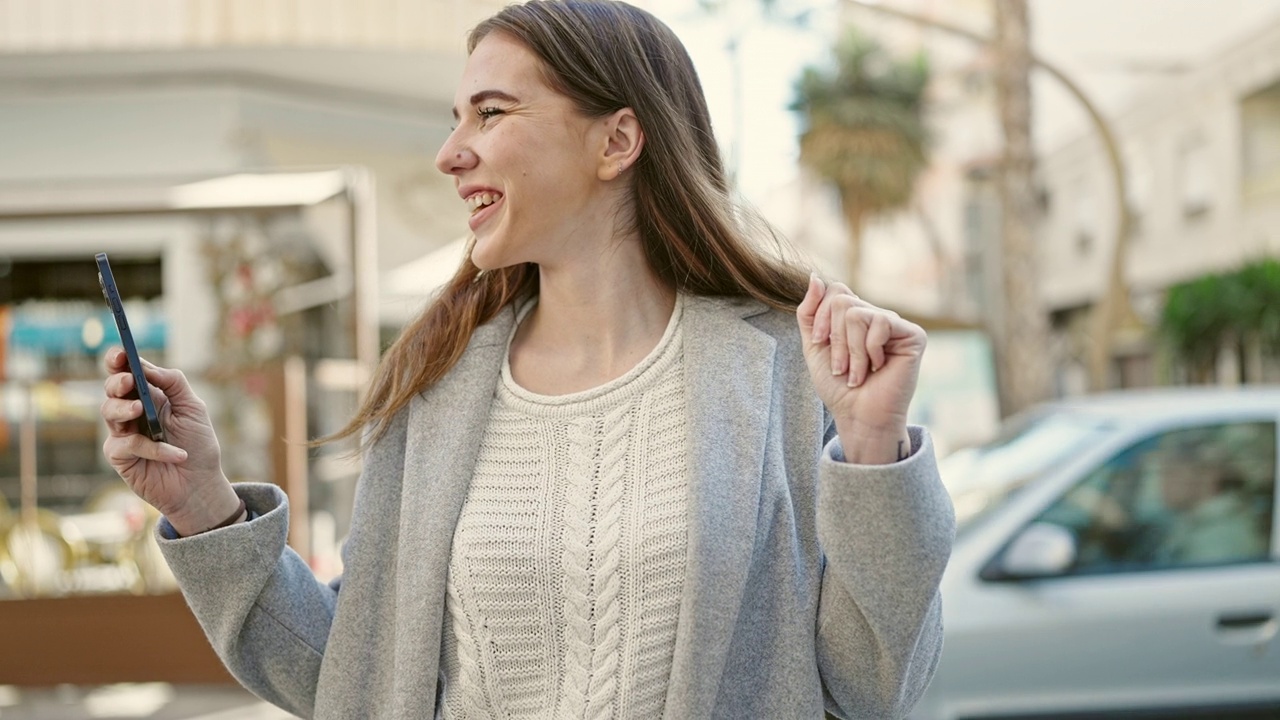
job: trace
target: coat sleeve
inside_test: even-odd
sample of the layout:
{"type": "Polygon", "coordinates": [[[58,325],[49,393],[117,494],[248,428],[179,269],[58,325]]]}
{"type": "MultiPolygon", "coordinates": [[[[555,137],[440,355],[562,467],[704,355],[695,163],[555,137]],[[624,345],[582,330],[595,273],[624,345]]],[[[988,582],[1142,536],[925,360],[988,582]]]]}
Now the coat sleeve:
{"type": "Polygon", "coordinates": [[[929,435],[923,428],[911,427],[913,454],[901,462],[880,466],[845,464],[839,437],[830,437],[819,463],[817,532],[824,559],[817,628],[817,657],[829,711],[842,718],[904,718],[924,692],[936,668],[942,645],[942,622],[939,586],[955,534],[954,512],[947,492],[940,481],[929,435]]]}
{"type": "Polygon", "coordinates": [[[219,657],[239,682],[262,698],[301,717],[312,717],[320,667],[337,601],[340,579],[327,584],[318,581],[305,561],[286,545],[289,507],[286,495],[275,485],[237,482],[234,489],[258,517],[251,521],[181,539],[163,519],[158,529],[160,547],[190,607],[219,657]]]}
{"type": "MultiPolygon", "coordinates": [[[[304,560],[287,545],[289,506],[287,496],[274,484],[236,483],[234,489],[257,516],[251,521],[181,539],[163,519],[157,530],[161,550],[195,616],[219,657],[238,681],[260,697],[301,717],[313,717],[322,660],[334,621],[342,577],[326,584],[319,581],[304,560]]],[[[374,443],[364,457],[361,479],[357,481],[351,530],[341,554],[350,573],[370,528],[392,516],[396,502],[388,499],[383,479],[398,477],[403,469],[406,411],[396,416],[384,437],[374,443]]]]}

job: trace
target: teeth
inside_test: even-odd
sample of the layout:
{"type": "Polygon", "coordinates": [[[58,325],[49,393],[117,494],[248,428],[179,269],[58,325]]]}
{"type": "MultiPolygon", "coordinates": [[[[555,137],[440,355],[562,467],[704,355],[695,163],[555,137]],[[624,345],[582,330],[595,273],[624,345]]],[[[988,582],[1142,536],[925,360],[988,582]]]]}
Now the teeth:
{"type": "Polygon", "coordinates": [[[500,197],[497,193],[482,192],[467,198],[466,202],[469,208],[473,213],[481,208],[494,203],[500,197]]]}

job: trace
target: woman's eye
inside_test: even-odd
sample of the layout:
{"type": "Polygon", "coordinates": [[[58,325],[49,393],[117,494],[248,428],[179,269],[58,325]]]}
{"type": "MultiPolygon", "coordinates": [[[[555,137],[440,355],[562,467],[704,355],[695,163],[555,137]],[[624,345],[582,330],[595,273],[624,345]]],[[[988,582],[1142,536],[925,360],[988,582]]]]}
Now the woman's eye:
{"type": "Polygon", "coordinates": [[[487,120],[503,113],[501,109],[489,107],[487,108],[481,108],[477,110],[477,115],[483,120],[487,120]]]}

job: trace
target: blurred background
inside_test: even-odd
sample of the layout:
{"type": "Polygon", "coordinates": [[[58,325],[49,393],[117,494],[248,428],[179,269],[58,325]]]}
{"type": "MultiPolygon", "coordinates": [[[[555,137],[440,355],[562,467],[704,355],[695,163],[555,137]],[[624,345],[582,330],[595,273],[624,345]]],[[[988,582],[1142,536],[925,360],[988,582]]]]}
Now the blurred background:
{"type": "MultiPolygon", "coordinates": [[[[143,356],[185,370],[211,405],[231,479],[278,482],[292,497],[290,542],[324,579],[337,575],[359,467],[337,446],[308,451],[300,443],[343,425],[382,349],[462,260],[466,211],[432,160],[448,131],[467,29],[505,4],[500,0],[0,0],[0,717],[277,717],[232,685],[191,618],[151,538],[157,515],[132,496],[101,458],[101,356],[119,339],[98,287],[92,254],[107,251],[143,356]]],[[[926,326],[931,343],[912,414],[933,430],[939,454],[952,459],[948,484],[976,518],[1100,441],[1096,429],[1125,425],[1113,415],[1065,433],[1047,409],[1107,390],[1112,404],[1158,418],[1200,403],[1216,409],[1183,423],[1221,429],[1240,398],[1271,397],[1247,418],[1259,550],[1197,565],[1265,565],[1266,585],[1279,599],[1274,512],[1276,398],[1263,388],[1280,374],[1280,0],[634,0],[670,24],[695,57],[736,191],[824,274],[926,326]],[[976,472],[999,481],[975,495],[972,475],[994,448],[1001,466],[976,472]],[[1207,401],[1206,388],[1225,388],[1229,399],[1207,401]]],[[[1280,600],[1258,601],[1231,628],[1257,631],[1231,640],[1257,657],[1252,695],[1219,682],[1212,702],[1243,699],[1263,717],[1280,717],[1280,648],[1271,647],[1280,600]]],[[[1065,478],[982,552],[997,554],[1075,485],[1065,478]]],[[[1021,577],[1088,575],[1080,526],[1074,528],[1071,562],[1021,577]]],[[[1154,426],[1117,442],[1098,465],[1168,429],[1154,426]]],[[[999,701],[1021,690],[996,686],[983,696],[999,701]]],[[[936,718],[963,716],[940,698],[936,718]]]]}

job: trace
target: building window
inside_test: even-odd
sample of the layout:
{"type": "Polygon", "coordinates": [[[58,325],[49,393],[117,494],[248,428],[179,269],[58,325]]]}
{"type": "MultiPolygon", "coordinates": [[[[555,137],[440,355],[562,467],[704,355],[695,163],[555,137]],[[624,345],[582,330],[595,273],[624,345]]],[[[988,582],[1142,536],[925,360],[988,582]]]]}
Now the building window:
{"type": "Polygon", "coordinates": [[[1091,253],[1096,242],[1098,222],[1098,216],[1096,196],[1088,181],[1083,180],[1076,184],[1077,190],[1075,194],[1073,223],[1074,227],[1074,239],[1077,253],[1083,256],[1091,253]]]}
{"type": "Polygon", "coordinates": [[[1134,155],[1126,158],[1126,201],[1130,218],[1129,234],[1130,238],[1137,238],[1141,236],[1145,217],[1149,209],[1149,203],[1151,195],[1151,184],[1152,180],[1149,166],[1142,156],[1134,155]]]}
{"type": "Polygon", "coordinates": [[[1247,198],[1280,193],[1280,82],[1247,97],[1241,103],[1241,179],[1243,193],[1247,198]]]}
{"type": "Polygon", "coordinates": [[[1213,177],[1211,155],[1208,143],[1201,138],[1195,138],[1184,144],[1179,152],[1179,160],[1181,191],[1181,202],[1184,217],[1189,219],[1198,217],[1208,213],[1212,206],[1213,177]]]}

